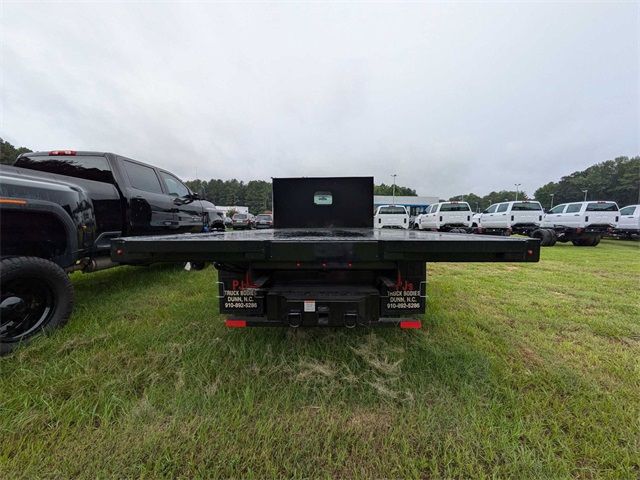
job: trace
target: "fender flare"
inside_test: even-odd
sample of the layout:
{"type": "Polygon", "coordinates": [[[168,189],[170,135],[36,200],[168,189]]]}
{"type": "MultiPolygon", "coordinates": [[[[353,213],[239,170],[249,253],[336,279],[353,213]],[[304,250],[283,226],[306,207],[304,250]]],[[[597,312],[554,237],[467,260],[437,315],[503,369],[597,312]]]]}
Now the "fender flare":
{"type": "Polygon", "coordinates": [[[79,249],[78,240],[78,231],[77,227],[67,212],[58,204],[47,201],[35,199],[26,199],[26,204],[0,203],[0,214],[4,211],[17,211],[27,213],[31,212],[48,214],[53,216],[56,220],[60,222],[64,229],[66,234],[67,243],[64,253],[51,259],[51,261],[57,264],[63,268],[73,265],[77,258],[79,249]]]}

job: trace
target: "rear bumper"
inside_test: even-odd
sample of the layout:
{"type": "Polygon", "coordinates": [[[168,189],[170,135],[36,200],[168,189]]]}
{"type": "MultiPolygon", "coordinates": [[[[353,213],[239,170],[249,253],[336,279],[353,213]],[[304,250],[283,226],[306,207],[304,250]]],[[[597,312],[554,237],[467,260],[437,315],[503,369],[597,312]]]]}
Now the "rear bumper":
{"type": "Polygon", "coordinates": [[[225,320],[225,325],[229,328],[264,327],[287,327],[291,328],[326,327],[338,328],[342,327],[346,328],[399,327],[403,329],[418,329],[422,328],[422,324],[421,320],[410,318],[381,317],[377,321],[371,322],[365,324],[361,323],[356,323],[352,325],[343,324],[341,325],[334,324],[328,325],[319,324],[313,325],[292,325],[286,322],[280,321],[271,321],[264,317],[246,317],[242,318],[234,316],[225,320]]]}

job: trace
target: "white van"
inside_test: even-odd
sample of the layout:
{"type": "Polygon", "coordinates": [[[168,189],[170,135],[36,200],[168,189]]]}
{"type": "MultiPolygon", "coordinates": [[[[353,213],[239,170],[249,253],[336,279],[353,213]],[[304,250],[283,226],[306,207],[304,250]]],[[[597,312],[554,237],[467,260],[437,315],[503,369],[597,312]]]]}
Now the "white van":
{"type": "Polygon", "coordinates": [[[525,235],[529,235],[535,230],[539,228],[544,216],[544,212],[540,203],[536,201],[522,200],[524,201],[511,201],[493,204],[482,213],[479,218],[479,226],[482,230],[505,234],[516,233],[525,235]]]}
{"type": "Polygon", "coordinates": [[[376,208],[374,216],[374,228],[390,228],[409,229],[409,214],[405,206],[397,205],[383,205],[376,208]]]}
{"type": "Polygon", "coordinates": [[[636,235],[640,235],[640,205],[630,205],[620,209],[619,215],[619,219],[616,226],[616,233],[620,235],[630,237],[636,235]]]}
{"type": "Polygon", "coordinates": [[[431,205],[427,210],[427,212],[416,217],[414,228],[422,230],[426,230],[449,231],[459,229],[465,231],[471,227],[472,221],[472,212],[468,202],[449,201],[451,202],[442,202],[431,205]]]}

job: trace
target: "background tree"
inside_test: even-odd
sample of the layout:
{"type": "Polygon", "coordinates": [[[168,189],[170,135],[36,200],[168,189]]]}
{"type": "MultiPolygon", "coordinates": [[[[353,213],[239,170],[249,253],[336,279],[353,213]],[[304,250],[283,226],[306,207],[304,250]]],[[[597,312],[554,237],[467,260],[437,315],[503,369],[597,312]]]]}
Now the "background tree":
{"type": "MultiPolygon", "coordinates": [[[[384,195],[389,196],[393,195],[393,185],[387,185],[383,183],[382,184],[374,186],[374,195],[384,195]]],[[[416,190],[406,187],[396,185],[395,190],[395,196],[417,196],[416,190]]]]}
{"type": "Polygon", "coordinates": [[[640,199],[640,156],[630,157],[621,157],[596,164],[582,171],[578,171],[561,178],[559,182],[551,182],[539,188],[535,194],[536,198],[542,202],[545,207],[550,206],[550,195],[554,193],[554,204],[578,201],[585,199],[583,190],[587,189],[587,200],[613,200],[620,206],[638,203],[640,199]]]}
{"type": "Polygon", "coordinates": [[[23,153],[31,152],[31,150],[25,147],[21,147],[17,148],[15,147],[7,141],[5,141],[0,137],[0,164],[13,164],[18,156],[23,153]]]}

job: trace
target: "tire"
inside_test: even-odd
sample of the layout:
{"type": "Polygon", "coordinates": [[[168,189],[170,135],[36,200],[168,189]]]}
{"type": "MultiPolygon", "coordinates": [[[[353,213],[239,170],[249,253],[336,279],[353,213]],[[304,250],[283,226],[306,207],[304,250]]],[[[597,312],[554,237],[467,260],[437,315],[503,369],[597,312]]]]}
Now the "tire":
{"type": "Polygon", "coordinates": [[[600,243],[600,236],[596,235],[591,236],[587,236],[579,237],[576,239],[572,240],[573,245],[576,246],[590,247],[595,246],[600,243]]]}
{"type": "Polygon", "coordinates": [[[531,234],[531,238],[538,239],[540,240],[540,245],[545,247],[548,246],[553,246],[555,243],[555,239],[551,232],[547,229],[535,229],[531,234]]]}
{"type": "Polygon", "coordinates": [[[41,333],[48,333],[64,325],[68,320],[73,310],[74,296],[73,287],[65,271],[56,264],[46,259],[35,257],[13,257],[2,259],[0,274],[0,303],[2,322],[0,329],[0,355],[4,355],[41,333]]]}
{"type": "Polygon", "coordinates": [[[551,242],[549,246],[553,246],[557,243],[558,239],[558,236],[554,229],[544,229],[547,230],[549,232],[552,238],[551,242]]]}
{"type": "Polygon", "coordinates": [[[540,247],[548,247],[551,243],[552,239],[551,235],[547,229],[543,228],[539,228],[531,232],[531,238],[537,238],[540,242],[540,247]]]}
{"type": "Polygon", "coordinates": [[[223,232],[226,230],[225,226],[223,222],[214,222],[209,225],[209,227],[210,231],[223,232]]]}

